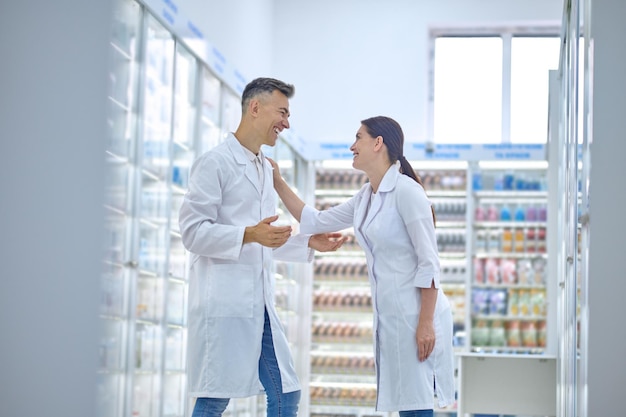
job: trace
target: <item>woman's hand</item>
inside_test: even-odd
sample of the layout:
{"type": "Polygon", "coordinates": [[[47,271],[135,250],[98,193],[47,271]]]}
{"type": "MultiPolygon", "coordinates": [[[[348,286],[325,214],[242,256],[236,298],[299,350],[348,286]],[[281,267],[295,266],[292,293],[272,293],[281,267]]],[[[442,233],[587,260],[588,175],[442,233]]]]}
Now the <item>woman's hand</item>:
{"type": "Polygon", "coordinates": [[[273,179],[274,187],[280,199],[282,200],[290,214],[300,223],[302,211],[305,205],[304,203],[281,176],[278,164],[272,159],[266,156],[266,158],[271,165],[273,170],[273,179]]]}
{"type": "Polygon", "coordinates": [[[434,317],[438,291],[435,287],[435,283],[433,278],[430,288],[418,288],[421,294],[421,305],[418,326],[415,334],[418,351],[418,357],[420,361],[425,361],[430,355],[434,349],[435,343],[434,317]]]}
{"type": "Polygon", "coordinates": [[[308,246],[317,251],[322,252],[326,252],[335,251],[340,248],[347,239],[347,236],[344,236],[340,233],[327,233],[321,234],[312,235],[309,240],[308,246]]]}
{"type": "Polygon", "coordinates": [[[420,362],[425,361],[429,357],[433,350],[435,345],[435,333],[433,324],[432,320],[424,320],[420,317],[416,334],[416,339],[418,350],[418,357],[420,362]]]}
{"type": "Polygon", "coordinates": [[[270,163],[272,167],[273,171],[273,177],[274,185],[275,187],[278,182],[282,181],[282,178],[278,164],[272,159],[266,156],[266,158],[270,163]]]}

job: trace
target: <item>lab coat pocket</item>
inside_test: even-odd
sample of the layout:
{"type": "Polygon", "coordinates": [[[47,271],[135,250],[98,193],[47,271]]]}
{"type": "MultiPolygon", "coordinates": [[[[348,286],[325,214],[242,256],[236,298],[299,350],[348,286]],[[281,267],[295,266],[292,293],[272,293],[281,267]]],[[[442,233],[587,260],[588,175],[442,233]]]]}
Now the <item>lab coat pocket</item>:
{"type": "Polygon", "coordinates": [[[253,316],[254,276],[254,267],[250,265],[223,264],[209,266],[208,281],[206,299],[206,309],[208,317],[246,317],[250,318],[253,316]]]}

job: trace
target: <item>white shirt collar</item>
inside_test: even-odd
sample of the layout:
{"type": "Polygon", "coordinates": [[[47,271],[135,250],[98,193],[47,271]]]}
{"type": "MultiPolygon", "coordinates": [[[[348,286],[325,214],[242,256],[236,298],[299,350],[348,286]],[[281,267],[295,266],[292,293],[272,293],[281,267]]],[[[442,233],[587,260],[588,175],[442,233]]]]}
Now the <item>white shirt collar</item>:
{"type": "Polygon", "coordinates": [[[264,157],[264,156],[261,150],[260,149],[258,155],[256,155],[251,151],[249,149],[242,145],[243,150],[247,157],[250,161],[255,162],[255,159],[258,159],[262,164],[264,157]]]}

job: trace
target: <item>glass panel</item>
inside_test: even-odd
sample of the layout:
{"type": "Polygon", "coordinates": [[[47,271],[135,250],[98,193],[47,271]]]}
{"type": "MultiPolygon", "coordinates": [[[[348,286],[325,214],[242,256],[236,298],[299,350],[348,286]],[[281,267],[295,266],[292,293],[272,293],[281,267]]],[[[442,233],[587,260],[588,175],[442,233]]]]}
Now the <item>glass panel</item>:
{"type": "Polygon", "coordinates": [[[124,378],[122,374],[110,374],[99,374],[97,384],[97,401],[96,412],[97,417],[106,417],[119,416],[123,415],[122,406],[123,408],[123,398],[124,378]]]}
{"type": "Polygon", "coordinates": [[[297,186],[296,182],[295,161],[297,157],[296,153],[292,149],[291,147],[281,140],[277,142],[274,148],[270,148],[264,147],[263,152],[267,155],[272,157],[277,163],[279,165],[281,174],[289,185],[293,187],[297,186]],[[271,151],[275,152],[273,156],[272,155],[271,151]]]}
{"type": "Polygon", "coordinates": [[[136,84],[138,63],[137,50],[140,22],[140,7],[135,1],[123,0],[117,0],[114,9],[114,17],[111,44],[109,82],[109,111],[108,116],[109,138],[108,151],[127,158],[131,153],[132,136],[134,134],[136,105],[136,84]]]}
{"type": "Polygon", "coordinates": [[[124,263],[128,256],[126,252],[125,244],[128,231],[126,225],[127,223],[122,215],[112,212],[108,212],[105,219],[104,230],[104,235],[105,261],[116,264],[120,264],[124,263]]]}
{"type": "Polygon", "coordinates": [[[227,89],[223,89],[222,102],[222,113],[221,128],[224,138],[230,132],[234,132],[238,126],[241,116],[241,99],[231,91],[227,89]]]}
{"type": "Polygon", "coordinates": [[[130,165],[125,160],[121,160],[111,156],[106,159],[106,170],[107,174],[105,178],[105,204],[114,211],[125,213],[129,212],[130,165]]]}
{"type": "Polygon", "coordinates": [[[176,59],[175,106],[174,115],[174,141],[183,147],[187,147],[191,145],[195,134],[196,106],[196,78],[197,66],[195,58],[186,50],[177,44],[176,59]]]}
{"type": "Polygon", "coordinates": [[[145,371],[154,371],[158,369],[160,365],[159,361],[161,354],[161,343],[162,331],[160,327],[158,326],[147,324],[138,324],[136,330],[136,347],[135,366],[136,370],[145,371]]]}
{"type": "Polygon", "coordinates": [[[143,167],[160,178],[165,179],[168,170],[170,157],[169,148],[169,141],[171,134],[172,112],[173,76],[174,50],[174,41],[170,33],[151,16],[148,20],[145,67],[146,72],[145,89],[143,136],[143,167]]]}
{"type": "Polygon", "coordinates": [[[511,127],[510,138],[512,143],[545,143],[547,139],[548,104],[549,82],[548,76],[551,69],[559,69],[560,37],[513,37],[511,45],[511,127]]]}
{"type": "Polygon", "coordinates": [[[139,28],[141,9],[138,3],[133,0],[115,0],[113,11],[114,9],[111,41],[114,46],[131,57],[136,55],[139,32],[139,28]]]}
{"type": "Polygon", "coordinates": [[[169,192],[165,183],[158,181],[153,181],[153,179],[147,176],[144,176],[144,183],[142,184],[141,199],[141,211],[140,213],[142,218],[157,225],[165,225],[169,217],[169,207],[168,202],[169,192]]]}
{"type": "Polygon", "coordinates": [[[121,371],[123,368],[123,353],[125,350],[125,346],[126,340],[124,336],[124,323],[119,320],[102,320],[103,328],[101,333],[101,337],[99,349],[99,365],[101,369],[109,371],[121,371]]]}
{"type": "Polygon", "coordinates": [[[172,182],[175,187],[184,189],[174,191],[182,193],[186,189],[189,170],[194,158],[193,147],[196,129],[197,102],[196,97],[196,82],[197,64],[195,58],[188,52],[179,46],[177,52],[175,99],[174,124],[174,153],[172,175],[172,182]]]}
{"type": "Polygon", "coordinates": [[[206,152],[215,146],[220,143],[220,128],[216,125],[209,123],[208,124],[204,118],[201,127],[201,141],[199,149],[200,153],[206,152]]]}
{"type": "Polygon", "coordinates": [[[133,137],[135,133],[136,121],[136,114],[128,108],[121,106],[109,98],[109,108],[107,118],[108,138],[109,142],[106,146],[106,150],[111,153],[120,157],[127,158],[132,154],[133,137]]]}
{"type": "Polygon", "coordinates": [[[585,63],[584,65],[585,55],[582,51],[586,50],[585,49],[585,42],[584,37],[581,37],[579,41],[579,51],[578,78],[578,143],[581,144],[583,143],[584,133],[584,121],[585,117],[583,109],[584,103],[584,94],[585,90],[584,73],[585,63]]]}
{"type": "Polygon", "coordinates": [[[170,281],[168,286],[167,309],[167,319],[169,324],[184,325],[185,309],[185,283],[170,281]]]}
{"type": "Polygon", "coordinates": [[[143,276],[138,278],[137,293],[136,316],[139,319],[155,321],[160,320],[163,315],[163,280],[152,277],[143,276]]]}
{"type": "Polygon", "coordinates": [[[132,404],[132,417],[149,417],[157,415],[156,405],[158,404],[158,400],[157,393],[158,393],[157,378],[150,374],[136,374],[134,380],[132,404]]]}
{"type": "Polygon", "coordinates": [[[156,227],[152,224],[146,223],[141,223],[139,233],[139,258],[138,260],[140,269],[157,275],[163,275],[165,260],[165,232],[163,228],[156,227]]]}
{"type": "Polygon", "coordinates": [[[212,148],[218,144],[220,140],[220,130],[218,126],[220,114],[221,94],[221,82],[212,74],[208,68],[203,67],[202,88],[201,121],[201,133],[199,152],[202,153],[212,148]]]}
{"type": "Polygon", "coordinates": [[[501,141],[502,69],[502,40],[498,37],[470,38],[456,37],[442,38],[435,39],[434,112],[434,141],[438,143],[497,143],[501,141]]]}
{"type": "Polygon", "coordinates": [[[180,328],[169,328],[166,341],[165,352],[165,369],[169,371],[181,371],[184,367],[184,360],[185,354],[184,350],[185,346],[184,340],[185,336],[184,330],[180,328]]]}
{"type": "MultiPolygon", "coordinates": [[[[297,309],[297,303],[299,299],[299,287],[294,280],[297,275],[297,270],[295,265],[285,262],[276,261],[275,264],[276,288],[275,293],[275,303],[278,310],[289,312],[295,312],[297,309]]],[[[293,335],[288,335],[288,340],[294,340],[293,335]]]]}
{"type": "Polygon", "coordinates": [[[177,236],[172,236],[170,243],[169,276],[174,278],[181,279],[186,279],[187,274],[187,253],[182,243],[182,240],[177,236]]]}
{"type": "Polygon", "coordinates": [[[109,76],[109,97],[121,106],[129,107],[132,89],[132,75],[136,69],[135,56],[126,55],[124,51],[119,50],[114,47],[111,54],[110,66],[111,70],[109,76]]]}
{"type": "Polygon", "coordinates": [[[134,170],[136,139],[138,90],[139,46],[141,39],[141,28],[142,8],[135,0],[114,0],[112,28],[109,55],[109,78],[108,83],[106,163],[105,187],[104,264],[100,284],[100,304],[101,324],[99,354],[99,365],[102,371],[98,376],[97,416],[108,417],[123,416],[129,400],[125,395],[127,388],[127,368],[132,367],[134,358],[128,364],[127,352],[129,336],[128,307],[129,282],[133,274],[131,253],[132,217],[134,210],[134,170]]]}
{"type": "Polygon", "coordinates": [[[122,319],[125,315],[125,296],[126,282],[125,275],[127,271],[123,265],[104,263],[105,269],[101,283],[100,312],[103,315],[122,319]]]}
{"type": "Polygon", "coordinates": [[[208,122],[215,124],[219,121],[220,109],[220,87],[221,85],[219,79],[212,74],[208,68],[203,67],[202,94],[202,117],[208,122]]]}
{"type": "MultiPolygon", "coordinates": [[[[170,224],[171,230],[175,232],[179,232],[179,210],[182,204],[184,196],[185,189],[181,189],[175,188],[171,196],[170,224]]],[[[181,274],[176,276],[182,276],[181,274]]]]}
{"type": "Polygon", "coordinates": [[[184,412],[185,384],[185,376],[180,374],[175,374],[171,375],[166,375],[165,379],[163,413],[166,416],[182,416],[184,412]]]}

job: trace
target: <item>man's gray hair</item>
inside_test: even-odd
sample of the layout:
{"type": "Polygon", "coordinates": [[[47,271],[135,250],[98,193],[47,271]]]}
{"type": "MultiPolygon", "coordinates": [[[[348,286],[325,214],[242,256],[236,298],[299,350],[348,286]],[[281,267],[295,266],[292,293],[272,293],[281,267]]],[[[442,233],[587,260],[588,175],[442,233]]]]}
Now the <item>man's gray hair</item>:
{"type": "Polygon", "coordinates": [[[245,113],[247,107],[251,99],[264,94],[270,94],[277,90],[284,94],[287,98],[291,98],[295,92],[295,86],[273,78],[268,78],[260,77],[262,78],[257,78],[247,84],[242,95],[242,111],[245,113]]]}

